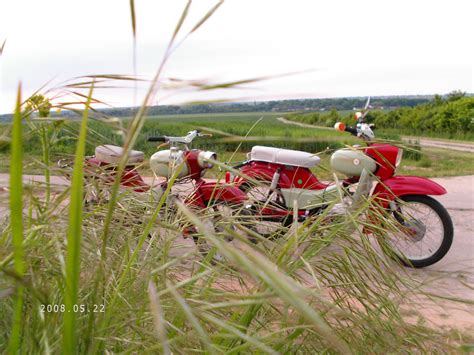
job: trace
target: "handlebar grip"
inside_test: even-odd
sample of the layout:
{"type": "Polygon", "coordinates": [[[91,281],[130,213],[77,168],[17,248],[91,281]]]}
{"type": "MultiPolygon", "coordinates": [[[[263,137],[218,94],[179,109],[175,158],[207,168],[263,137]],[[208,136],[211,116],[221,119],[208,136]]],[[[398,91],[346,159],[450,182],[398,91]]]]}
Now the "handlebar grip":
{"type": "Polygon", "coordinates": [[[352,127],[346,126],[344,130],[345,131],[351,133],[353,135],[357,135],[357,133],[358,133],[356,128],[352,127]]]}
{"type": "Polygon", "coordinates": [[[337,122],[334,127],[337,130],[342,132],[343,131],[348,132],[354,135],[357,135],[357,129],[353,127],[346,126],[343,122],[337,122]]]}
{"type": "Polygon", "coordinates": [[[149,142],[167,142],[168,140],[166,136],[150,136],[152,137],[148,137],[147,140],[149,142]]]}

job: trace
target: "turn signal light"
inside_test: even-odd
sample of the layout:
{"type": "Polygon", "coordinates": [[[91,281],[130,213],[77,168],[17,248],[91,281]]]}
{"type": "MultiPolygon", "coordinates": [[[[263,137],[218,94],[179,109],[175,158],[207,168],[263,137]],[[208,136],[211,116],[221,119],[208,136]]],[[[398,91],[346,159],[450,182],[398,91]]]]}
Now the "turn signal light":
{"type": "Polygon", "coordinates": [[[343,122],[337,122],[334,127],[336,130],[341,131],[345,131],[346,126],[345,125],[343,122]]]}

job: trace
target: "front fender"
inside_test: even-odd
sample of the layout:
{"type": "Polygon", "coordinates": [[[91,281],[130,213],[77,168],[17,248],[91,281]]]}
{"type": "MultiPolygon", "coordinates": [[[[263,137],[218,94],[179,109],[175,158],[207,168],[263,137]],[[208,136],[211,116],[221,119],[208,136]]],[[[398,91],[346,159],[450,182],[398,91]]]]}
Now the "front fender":
{"type": "Polygon", "coordinates": [[[378,183],[375,188],[372,195],[376,198],[379,204],[386,208],[391,200],[406,195],[442,195],[447,193],[446,189],[437,183],[427,178],[412,176],[395,176],[378,183]]]}
{"type": "Polygon", "coordinates": [[[212,201],[213,203],[220,202],[224,202],[228,204],[243,204],[247,199],[247,195],[238,188],[232,185],[229,185],[216,182],[204,182],[198,186],[194,193],[186,200],[191,204],[200,208],[204,208],[212,201]]]}

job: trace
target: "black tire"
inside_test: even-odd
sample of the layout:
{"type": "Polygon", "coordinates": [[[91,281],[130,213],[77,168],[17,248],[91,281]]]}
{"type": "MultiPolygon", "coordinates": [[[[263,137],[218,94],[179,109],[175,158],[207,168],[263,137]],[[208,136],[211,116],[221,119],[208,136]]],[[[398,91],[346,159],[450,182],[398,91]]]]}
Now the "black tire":
{"type": "MultiPolygon", "coordinates": [[[[437,200],[425,195],[408,195],[400,197],[400,199],[403,203],[398,206],[396,211],[393,212],[395,219],[402,224],[407,217],[403,217],[402,209],[411,203],[421,204],[431,209],[438,217],[443,228],[442,239],[439,246],[432,254],[427,257],[421,258],[411,258],[405,254],[401,254],[396,248],[392,246],[395,255],[405,266],[417,268],[422,268],[433,264],[441,260],[447,253],[452,245],[454,230],[453,224],[450,216],[448,212],[437,200]]],[[[425,236],[426,228],[421,239],[422,241],[425,236]]],[[[411,243],[413,245],[420,241],[416,241],[411,243]]],[[[416,223],[420,223],[420,220],[416,219],[416,223]]],[[[428,227],[421,222],[424,228],[428,227]]]]}

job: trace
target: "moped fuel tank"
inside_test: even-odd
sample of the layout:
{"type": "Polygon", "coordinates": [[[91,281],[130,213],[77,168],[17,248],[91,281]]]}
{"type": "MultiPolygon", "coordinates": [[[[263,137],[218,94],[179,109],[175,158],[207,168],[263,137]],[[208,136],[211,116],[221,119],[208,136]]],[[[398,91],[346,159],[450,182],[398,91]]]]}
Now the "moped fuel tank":
{"type": "Polygon", "coordinates": [[[185,159],[184,152],[181,150],[162,150],[153,154],[150,159],[150,167],[156,176],[161,177],[171,177],[175,171],[179,171],[178,179],[189,175],[189,171],[185,159]]]}
{"type": "Polygon", "coordinates": [[[330,162],[331,166],[335,171],[343,174],[350,177],[359,176],[362,174],[363,169],[366,169],[368,172],[373,173],[376,171],[377,166],[375,161],[371,158],[359,150],[351,149],[340,149],[332,154],[330,162]]]}

